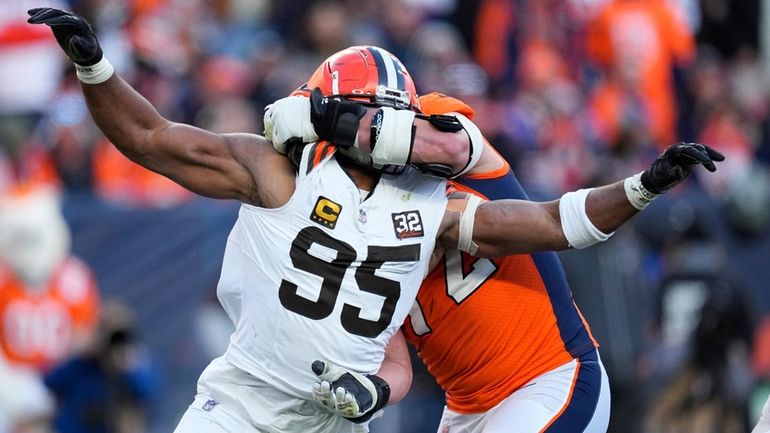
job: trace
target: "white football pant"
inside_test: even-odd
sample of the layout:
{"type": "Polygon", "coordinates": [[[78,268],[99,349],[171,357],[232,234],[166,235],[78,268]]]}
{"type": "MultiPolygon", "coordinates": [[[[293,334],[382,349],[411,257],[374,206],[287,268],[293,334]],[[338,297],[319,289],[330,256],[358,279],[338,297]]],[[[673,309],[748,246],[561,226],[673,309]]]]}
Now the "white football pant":
{"type": "Polygon", "coordinates": [[[522,387],[487,412],[475,414],[459,414],[445,408],[437,433],[605,433],[608,427],[610,410],[610,394],[608,378],[597,352],[593,351],[539,376],[522,387]]]}
{"type": "Polygon", "coordinates": [[[369,431],[367,424],[355,424],[330,412],[314,400],[302,399],[290,395],[238,369],[221,357],[212,361],[202,374],[198,382],[197,395],[182,417],[174,433],[365,433],[369,431]]]}

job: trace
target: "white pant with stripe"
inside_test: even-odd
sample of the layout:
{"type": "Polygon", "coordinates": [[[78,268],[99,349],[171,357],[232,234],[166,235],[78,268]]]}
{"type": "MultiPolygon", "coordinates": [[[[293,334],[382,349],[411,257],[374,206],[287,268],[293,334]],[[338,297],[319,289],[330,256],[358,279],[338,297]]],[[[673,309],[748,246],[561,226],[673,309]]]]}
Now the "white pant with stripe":
{"type": "Polygon", "coordinates": [[[610,394],[608,378],[599,358],[595,352],[587,357],[580,357],[537,377],[516,391],[496,406],[487,412],[475,414],[459,414],[445,408],[438,430],[441,433],[606,433],[609,421],[610,405],[610,394]]]}

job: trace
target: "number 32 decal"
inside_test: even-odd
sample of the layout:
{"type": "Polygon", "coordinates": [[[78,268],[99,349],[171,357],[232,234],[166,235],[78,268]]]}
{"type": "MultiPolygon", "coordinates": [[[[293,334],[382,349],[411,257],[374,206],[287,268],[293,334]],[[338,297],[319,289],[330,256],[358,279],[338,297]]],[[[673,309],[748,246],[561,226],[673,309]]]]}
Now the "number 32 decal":
{"type": "MultiPolygon", "coordinates": [[[[301,230],[291,245],[290,256],[294,267],[323,278],[318,299],[313,301],[299,295],[297,285],[284,279],[279,288],[279,298],[282,305],[289,310],[314,320],[319,320],[329,316],[333,312],[346,271],[357,258],[355,249],[345,242],[333,238],[317,227],[308,227],[301,230]],[[336,251],[336,258],[329,262],[309,254],[310,249],[313,243],[336,251]]],[[[346,331],[359,336],[374,338],[387,328],[391,321],[401,293],[401,283],[375,275],[375,271],[386,262],[407,262],[418,261],[420,257],[420,244],[398,246],[369,246],[367,258],[356,270],[355,278],[360,290],[385,297],[377,321],[360,318],[361,308],[344,303],[341,314],[341,324],[346,331]]]]}

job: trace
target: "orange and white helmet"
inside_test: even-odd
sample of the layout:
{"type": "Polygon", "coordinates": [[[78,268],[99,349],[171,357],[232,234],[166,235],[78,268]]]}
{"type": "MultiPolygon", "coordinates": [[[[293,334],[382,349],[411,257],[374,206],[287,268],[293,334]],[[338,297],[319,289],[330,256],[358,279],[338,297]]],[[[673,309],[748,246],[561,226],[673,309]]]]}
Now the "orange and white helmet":
{"type": "Polygon", "coordinates": [[[373,105],[420,111],[418,97],[414,83],[409,73],[399,59],[389,52],[381,48],[373,46],[353,46],[333,54],[320,65],[307,82],[298,92],[319,88],[324,96],[348,99],[369,103],[373,105]]]}

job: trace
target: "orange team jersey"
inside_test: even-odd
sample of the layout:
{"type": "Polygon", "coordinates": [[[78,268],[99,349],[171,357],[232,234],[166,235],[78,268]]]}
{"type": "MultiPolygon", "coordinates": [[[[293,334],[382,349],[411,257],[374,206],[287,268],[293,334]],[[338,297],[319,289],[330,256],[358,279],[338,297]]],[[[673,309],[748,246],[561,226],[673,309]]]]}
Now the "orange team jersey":
{"type": "MultiPolygon", "coordinates": [[[[448,253],[426,278],[403,328],[407,340],[416,347],[419,355],[446,394],[448,408],[455,412],[467,414],[485,412],[537,376],[569,362],[573,358],[594,349],[597,345],[574,302],[558,257],[552,252],[510,256],[493,259],[481,259],[456,251],[448,253]]],[[[494,172],[465,176],[452,187],[490,199],[528,199],[509,167],[494,172]]],[[[433,98],[428,105],[421,99],[421,109],[429,115],[454,110],[472,116],[472,110],[461,111],[457,105],[445,104],[434,106],[432,102],[441,102],[441,98],[433,98]]]]}
{"type": "Polygon", "coordinates": [[[93,330],[97,324],[99,299],[98,292],[93,276],[87,265],[77,259],[69,257],[58,267],[47,286],[38,292],[28,290],[10,273],[0,271],[0,349],[9,361],[30,366],[39,369],[46,369],[71,354],[76,333],[82,330],[93,330]]]}

